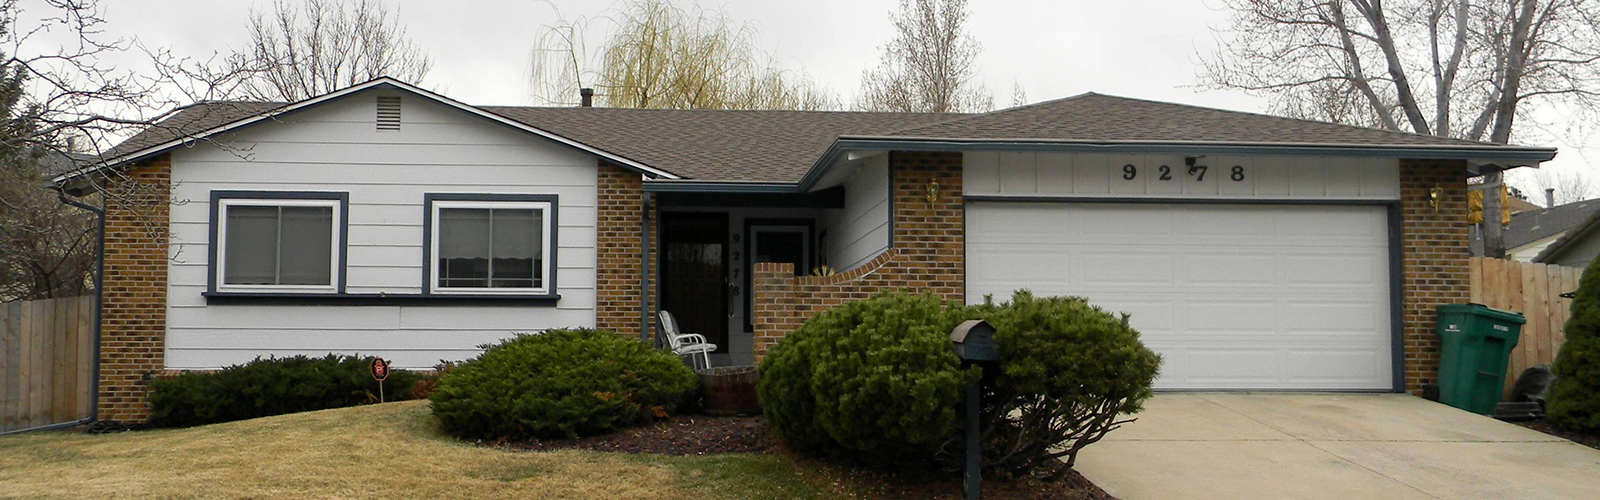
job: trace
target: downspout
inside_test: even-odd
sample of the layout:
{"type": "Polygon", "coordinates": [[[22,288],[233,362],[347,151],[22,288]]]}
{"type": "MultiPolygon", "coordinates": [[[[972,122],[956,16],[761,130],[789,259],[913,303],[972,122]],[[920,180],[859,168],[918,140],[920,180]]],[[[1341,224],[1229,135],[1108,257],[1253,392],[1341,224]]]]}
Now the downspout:
{"type": "Polygon", "coordinates": [[[643,201],[641,211],[641,242],[640,253],[641,263],[640,304],[640,335],[641,341],[650,342],[650,309],[649,305],[650,283],[649,279],[650,269],[649,249],[651,244],[650,237],[651,210],[652,192],[643,190],[643,201]]]}
{"type": "Polygon", "coordinates": [[[95,214],[97,223],[96,269],[93,280],[95,291],[93,350],[90,381],[91,398],[90,411],[85,418],[69,422],[65,422],[30,428],[1,432],[2,435],[33,431],[75,427],[92,423],[98,419],[98,405],[100,366],[101,312],[103,292],[103,280],[105,259],[104,254],[106,231],[105,213],[103,209],[68,198],[60,185],[51,185],[46,188],[56,191],[60,202],[95,214]]]}

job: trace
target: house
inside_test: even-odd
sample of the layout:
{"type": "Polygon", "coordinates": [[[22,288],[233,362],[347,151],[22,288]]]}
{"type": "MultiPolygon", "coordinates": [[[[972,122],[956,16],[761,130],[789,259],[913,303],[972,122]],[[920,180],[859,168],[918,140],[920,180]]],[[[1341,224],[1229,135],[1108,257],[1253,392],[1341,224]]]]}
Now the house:
{"type": "Polygon", "coordinates": [[[57,177],[73,193],[96,181],[108,187],[100,398],[103,418],[131,420],[145,416],[144,379],[163,371],[209,369],[264,356],[338,352],[381,355],[408,369],[474,356],[478,345],[514,334],[564,326],[591,326],[648,337],[659,309],[721,346],[715,363],[751,363],[801,321],[829,306],[884,290],[909,289],[973,303],[1025,287],[1041,294],[1078,294],[1109,310],[1124,311],[1166,361],[1158,387],[1172,389],[1419,391],[1437,377],[1433,308],[1467,300],[1468,286],[1467,178],[1481,165],[1532,166],[1554,157],[1551,148],[1504,146],[1094,94],[975,115],[773,111],[692,111],[472,106],[385,77],[298,103],[203,103],[117,145],[103,165],[57,177]]]}
{"type": "MultiPolygon", "coordinates": [[[[1506,250],[1506,259],[1522,262],[1535,262],[1535,257],[1564,235],[1587,221],[1600,210],[1600,200],[1585,200],[1546,208],[1515,211],[1511,213],[1510,224],[1503,228],[1502,235],[1506,250]]],[[[1483,238],[1480,228],[1473,227],[1470,248],[1473,256],[1483,256],[1483,238]]],[[[1514,211],[1517,202],[1513,202],[1507,208],[1514,211]]]]}
{"type": "Polygon", "coordinates": [[[1585,200],[1571,205],[1582,203],[1597,207],[1590,210],[1581,221],[1542,248],[1531,260],[1532,262],[1582,268],[1586,268],[1600,252],[1600,241],[1595,233],[1600,233],[1600,200],[1585,200]]]}

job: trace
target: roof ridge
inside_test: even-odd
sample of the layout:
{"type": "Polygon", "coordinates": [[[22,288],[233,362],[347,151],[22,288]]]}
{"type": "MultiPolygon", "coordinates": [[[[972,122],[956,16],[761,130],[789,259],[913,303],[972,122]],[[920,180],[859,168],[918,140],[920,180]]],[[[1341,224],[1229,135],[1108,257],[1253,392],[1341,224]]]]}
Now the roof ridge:
{"type": "Polygon", "coordinates": [[[902,129],[888,131],[886,135],[897,135],[902,133],[929,127],[946,125],[970,119],[1014,111],[1088,97],[1104,95],[1090,91],[1084,93],[1027,104],[981,113],[965,114],[948,120],[918,125],[902,129]]]}
{"type": "Polygon", "coordinates": [[[688,112],[703,113],[782,113],[805,114],[828,114],[874,116],[905,115],[929,116],[950,115],[961,117],[976,116],[971,113],[906,112],[861,111],[855,110],[802,110],[780,109],[708,109],[702,108],[692,109],[652,108],[596,107],[566,106],[531,106],[509,105],[473,105],[479,108],[513,109],[520,110],[563,110],[582,111],[591,110],[639,112],[682,113],[688,112]]]}
{"type": "Polygon", "coordinates": [[[1375,131],[1395,135],[1428,137],[1478,145],[1493,146],[1507,146],[1511,144],[1503,144],[1452,137],[1370,127],[1351,124],[1277,115],[1262,112],[1244,111],[1210,107],[1193,104],[1123,96],[1106,94],[1096,94],[1100,96],[1130,101],[1169,105],[1202,110],[1213,111],[1304,123],[1351,128],[1367,131],[1375,131]]]}

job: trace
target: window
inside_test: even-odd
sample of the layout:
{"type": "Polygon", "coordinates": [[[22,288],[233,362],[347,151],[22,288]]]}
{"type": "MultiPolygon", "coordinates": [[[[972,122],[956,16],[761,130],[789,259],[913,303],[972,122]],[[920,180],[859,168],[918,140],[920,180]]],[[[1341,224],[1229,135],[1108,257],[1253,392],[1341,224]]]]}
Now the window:
{"type": "Polygon", "coordinates": [[[214,253],[212,257],[215,289],[220,291],[269,292],[338,292],[341,287],[339,272],[343,262],[342,225],[346,195],[339,193],[213,192],[214,253]]]}
{"type": "Polygon", "coordinates": [[[554,289],[552,272],[555,251],[552,234],[556,205],[554,196],[486,195],[437,195],[429,195],[429,289],[434,293],[553,295],[554,289]]]}

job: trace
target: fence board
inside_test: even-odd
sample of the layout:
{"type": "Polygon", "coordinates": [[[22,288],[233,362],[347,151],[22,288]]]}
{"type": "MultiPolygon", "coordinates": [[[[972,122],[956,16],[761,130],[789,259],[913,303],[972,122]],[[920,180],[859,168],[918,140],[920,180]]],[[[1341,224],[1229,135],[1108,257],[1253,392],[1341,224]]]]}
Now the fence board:
{"type": "Polygon", "coordinates": [[[0,433],[74,421],[87,417],[92,410],[91,377],[94,335],[93,297],[72,297],[0,304],[0,378],[0,433]]]}
{"type": "Polygon", "coordinates": [[[1513,350],[1509,360],[1504,394],[1509,396],[1516,377],[1529,367],[1550,364],[1559,350],[1565,338],[1563,329],[1569,314],[1571,300],[1558,295],[1575,290],[1583,269],[1578,268],[1475,257],[1470,259],[1470,301],[1491,307],[1523,313],[1527,321],[1522,330],[1518,345],[1513,350]]]}

